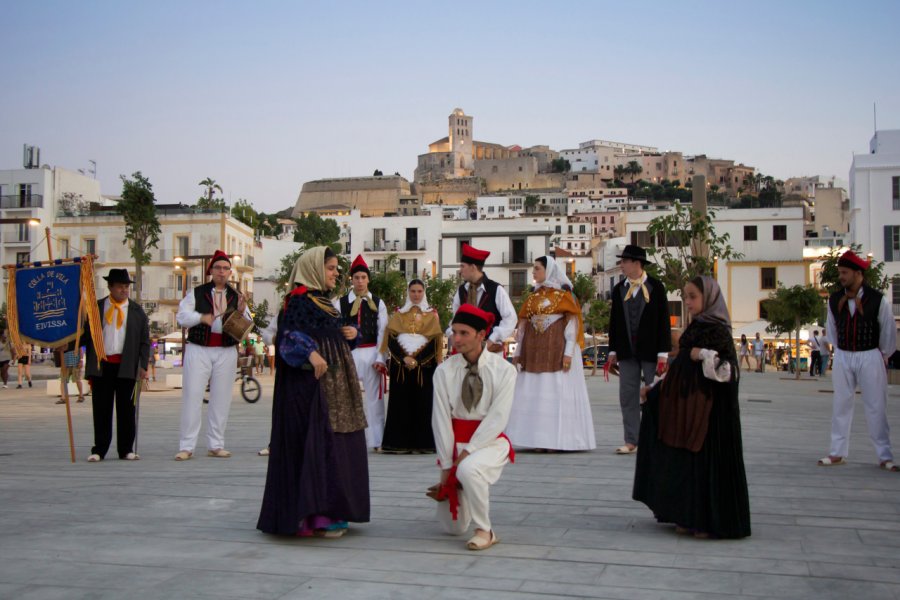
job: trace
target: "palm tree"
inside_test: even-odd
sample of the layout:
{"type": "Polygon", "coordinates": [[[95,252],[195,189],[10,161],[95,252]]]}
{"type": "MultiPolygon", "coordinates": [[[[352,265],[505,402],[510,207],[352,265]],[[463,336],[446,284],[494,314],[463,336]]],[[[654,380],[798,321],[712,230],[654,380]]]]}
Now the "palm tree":
{"type": "Polygon", "coordinates": [[[627,168],[623,165],[616,165],[614,168],[614,179],[621,181],[627,173],[627,168]]]}
{"type": "Polygon", "coordinates": [[[222,187],[214,180],[208,177],[198,183],[198,185],[206,187],[206,198],[211,205],[213,202],[213,197],[216,191],[223,193],[222,187]]]}
{"type": "Polygon", "coordinates": [[[638,161],[633,160],[629,161],[626,167],[627,171],[631,176],[631,181],[633,184],[636,176],[642,173],[643,169],[638,161]]]}

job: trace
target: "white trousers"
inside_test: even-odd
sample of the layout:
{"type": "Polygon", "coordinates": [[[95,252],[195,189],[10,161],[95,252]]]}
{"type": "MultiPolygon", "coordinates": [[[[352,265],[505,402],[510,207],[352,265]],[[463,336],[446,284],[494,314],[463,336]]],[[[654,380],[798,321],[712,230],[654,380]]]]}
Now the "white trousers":
{"type": "Polygon", "coordinates": [[[850,352],[837,349],[834,354],[832,378],[834,390],[830,455],[845,457],[849,456],[849,438],[852,422],[856,386],[860,385],[868,430],[878,458],[880,462],[893,460],[889,436],[889,426],[886,415],[887,393],[887,383],[886,370],[881,352],[877,349],[859,352],[850,352]]]}
{"type": "Polygon", "coordinates": [[[378,355],[377,347],[356,348],[352,352],[359,379],[364,383],[363,403],[368,426],[365,432],[367,447],[372,448],[380,447],[382,443],[386,415],[384,399],[379,397],[379,386],[381,382],[382,375],[373,368],[378,355]]]}
{"type": "MultiPolygon", "coordinates": [[[[453,535],[460,535],[466,533],[473,522],[476,529],[487,531],[492,530],[489,514],[490,494],[489,487],[498,481],[504,467],[508,462],[510,446],[506,439],[499,438],[489,445],[467,456],[457,467],[457,477],[462,485],[459,496],[458,518],[454,521],[447,502],[439,502],[437,508],[438,520],[447,532],[453,535]]],[[[464,445],[460,444],[457,451],[462,452],[464,445]]]]}
{"type": "Polygon", "coordinates": [[[200,430],[203,399],[207,382],[210,386],[210,397],[207,412],[206,433],[208,450],[224,448],[224,436],[231,405],[237,364],[237,353],[236,346],[224,347],[208,347],[189,343],[184,351],[183,384],[179,450],[194,451],[200,430]]]}

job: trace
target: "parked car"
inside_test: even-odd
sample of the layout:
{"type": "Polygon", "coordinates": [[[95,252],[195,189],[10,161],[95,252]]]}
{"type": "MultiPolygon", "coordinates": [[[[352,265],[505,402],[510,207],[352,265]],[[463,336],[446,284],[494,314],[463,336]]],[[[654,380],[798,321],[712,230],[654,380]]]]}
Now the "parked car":
{"type": "Polygon", "coordinates": [[[597,345],[583,349],[582,355],[584,367],[593,367],[595,362],[599,368],[600,367],[604,366],[607,360],[609,349],[609,345],[597,345]]]}

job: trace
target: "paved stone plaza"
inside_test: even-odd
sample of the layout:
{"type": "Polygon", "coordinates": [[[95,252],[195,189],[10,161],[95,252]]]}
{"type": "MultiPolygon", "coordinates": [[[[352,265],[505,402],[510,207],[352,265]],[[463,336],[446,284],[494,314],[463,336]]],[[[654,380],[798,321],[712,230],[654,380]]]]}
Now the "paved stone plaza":
{"type": "MultiPolygon", "coordinates": [[[[268,460],[255,455],[268,439],[272,378],[263,376],[266,394],[257,405],[234,400],[227,436],[231,459],[206,458],[202,439],[194,460],[181,463],[171,460],[178,448],[179,392],[174,390],[143,393],[138,447],[143,460],[133,463],[112,458],[98,464],[86,463],[92,441],[90,401],[72,405],[78,462],[70,463],[63,406],[54,405],[39,381],[33,390],[0,390],[0,598],[334,598],[619,598],[623,599],[770,598],[900,599],[900,474],[878,470],[858,400],[848,466],[817,468],[815,459],[826,454],[830,419],[830,380],[792,382],[775,373],[745,373],[740,390],[754,536],[742,541],[704,541],[676,535],[670,526],[657,525],[645,506],[630,500],[634,457],[612,454],[622,440],[616,382],[588,378],[599,445],[595,452],[551,455],[521,452],[492,491],[492,518],[503,543],[482,554],[464,550],[464,540],[444,535],[434,520],[435,505],[423,492],[437,477],[433,456],[370,455],[372,523],[355,526],[340,540],[279,539],[255,530],[268,460]]],[[[896,452],[900,455],[900,389],[892,388],[889,403],[896,452]]]]}

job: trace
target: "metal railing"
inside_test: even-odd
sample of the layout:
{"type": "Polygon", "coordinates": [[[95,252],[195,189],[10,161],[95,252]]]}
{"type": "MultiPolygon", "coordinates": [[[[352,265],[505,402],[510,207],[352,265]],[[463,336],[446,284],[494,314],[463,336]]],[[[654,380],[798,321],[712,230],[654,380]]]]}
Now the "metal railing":
{"type": "Polygon", "coordinates": [[[180,300],[184,294],[182,292],[171,287],[160,287],[159,290],[158,299],[163,300],[180,300]]]}
{"type": "Polygon", "coordinates": [[[165,248],[167,249],[159,249],[159,260],[165,262],[174,261],[175,257],[191,256],[195,256],[201,254],[198,248],[190,248],[187,253],[181,252],[181,250],[165,248]]]}
{"type": "Polygon", "coordinates": [[[897,317],[900,316],[900,304],[892,304],[893,314],[893,316],[897,317]]]}
{"type": "Polygon", "coordinates": [[[0,238],[3,244],[31,244],[31,228],[26,225],[20,228],[17,226],[5,227],[0,230],[0,238]]]}
{"type": "Polygon", "coordinates": [[[39,194],[32,194],[28,195],[4,195],[0,196],[0,208],[4,209],[11,208],[38,208],[43,207],[43,195],[39,194]]]}
{"type": "Polygon", "coordinates": [[[421,252],[426,251],[427,245],[425,240],[387,240],[383,241],[364,241],[364,251],[369,252],[399,252],[403,251],[410,252],[421,252]]]}
{"type": "Polygon", "coordinates": [[[501,256],[501,264],[529,264],[533,262],[533,252],[521,253],[513,253],[503,252],[501,256]]]}

